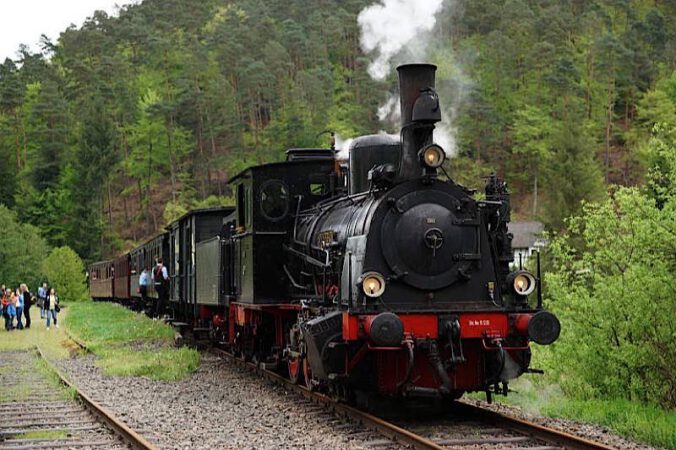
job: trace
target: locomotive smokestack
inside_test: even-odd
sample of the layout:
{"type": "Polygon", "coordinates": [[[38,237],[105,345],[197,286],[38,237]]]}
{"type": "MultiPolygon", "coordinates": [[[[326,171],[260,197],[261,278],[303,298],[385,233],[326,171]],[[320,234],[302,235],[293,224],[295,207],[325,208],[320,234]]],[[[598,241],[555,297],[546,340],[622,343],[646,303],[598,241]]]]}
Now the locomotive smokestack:
{"type": "Polygon", "coordinates": [[[418,154],[421,149],[427,145],[432,144],[433,137],[434,123],[439,122],[441,118],[438,97],[434,90],[436,66],[429,64],[411,64],[398,66],[400,93],[401,119],[401,132],[402,148],[399,172],[399,179],[404,180],[422,176],[423,170],[418,154]]]}

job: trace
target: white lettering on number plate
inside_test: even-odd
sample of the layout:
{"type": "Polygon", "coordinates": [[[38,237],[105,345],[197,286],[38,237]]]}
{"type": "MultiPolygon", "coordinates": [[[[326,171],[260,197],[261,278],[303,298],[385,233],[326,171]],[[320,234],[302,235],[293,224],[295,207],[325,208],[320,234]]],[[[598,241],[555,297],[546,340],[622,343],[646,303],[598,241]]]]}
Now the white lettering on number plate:
{"type": "Polygon", "coordinates": [[[489,326],[490,324],[490,320],[486,319],[482,319],[484,320],[469,320],[469,326],[489,326]]]}

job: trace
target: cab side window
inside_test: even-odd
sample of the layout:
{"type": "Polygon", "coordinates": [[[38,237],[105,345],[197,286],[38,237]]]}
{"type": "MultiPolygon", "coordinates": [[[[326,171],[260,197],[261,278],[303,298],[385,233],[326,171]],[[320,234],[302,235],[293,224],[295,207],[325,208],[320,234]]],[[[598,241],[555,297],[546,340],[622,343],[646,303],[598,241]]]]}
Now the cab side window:
{"type": "Polygon", "coordinates": [[[245,189],[243,184],[239,184],[237,187],[237,199],[238,221],[238,226],[244,226],[246,221],[245,189]]]}

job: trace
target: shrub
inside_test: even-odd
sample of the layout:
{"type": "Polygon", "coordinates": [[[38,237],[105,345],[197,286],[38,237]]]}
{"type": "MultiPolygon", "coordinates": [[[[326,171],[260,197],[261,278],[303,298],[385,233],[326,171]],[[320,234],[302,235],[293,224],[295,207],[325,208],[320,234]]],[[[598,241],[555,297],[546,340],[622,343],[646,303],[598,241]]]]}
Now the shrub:
{"type": "Polygon", "coordinates": [[[47,253],[49,248],[40,235],[37,228],[31,225],[19,223],[16,214],[5,206],[0,204],[0,252],[0,283],[4,283],[9,287],[16,287],[21,283],[27,283],[29,287],[36,289],[42,275],[41,262],[47,253]]]}
{"type": "Polygon", "coordinates": [[[585,205],[581,215],[568,221],[568,231],[553,241],[551,248],[558,269],[547,275],[548,291],[551,297],[550,307],[558,313],[562,322],[562,339],[551,348],[553,358],[561,375],[562,386],[567,393],[580,397],[623,398],[657,403],[667,408],[676,408],[676,347],[673,343],[676,336],[676,292],[673,279],[676,268],[676,193],[673,188],[676,184],[676,132],[655,138],[652,144],[664,165],[655,168],[651,175],[659,184],[651,183],[649,189],[619,188],[603,202],[585,205]]]}
{"type": "Polygon", "coordinates": [[[52,250],[43,262],[43,270],[48,279],[50,285],[56,289],[61,301],[83,301],[88,299],[85,277],[84,264],[80,258],[70,247],[64,246],[52,250]]]}

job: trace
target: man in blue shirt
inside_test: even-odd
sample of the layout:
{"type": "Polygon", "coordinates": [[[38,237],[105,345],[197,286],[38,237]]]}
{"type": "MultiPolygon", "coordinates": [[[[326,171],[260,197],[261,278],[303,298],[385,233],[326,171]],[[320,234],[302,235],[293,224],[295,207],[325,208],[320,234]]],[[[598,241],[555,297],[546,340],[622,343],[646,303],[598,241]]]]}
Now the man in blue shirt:
{"type": "Polygon", "coordinates": [[[46,318],[46,314],[44,306],[45,300],[47,296],[48,293],[47,288],[47,283],[45,282],[44,281],[42,286],[38,288],[38,305],[40,308],[40,315],[41,319],[45,319],[46,318]]]}
{"type": "Polygon", "coordinates": [[[144,267],[142,272],[139,278],[139,291],[141,295],[142,301],[140,310],[145,310],[147,307],[147,291],[149,283],[149,276],[147,268],[144,267]]]}

